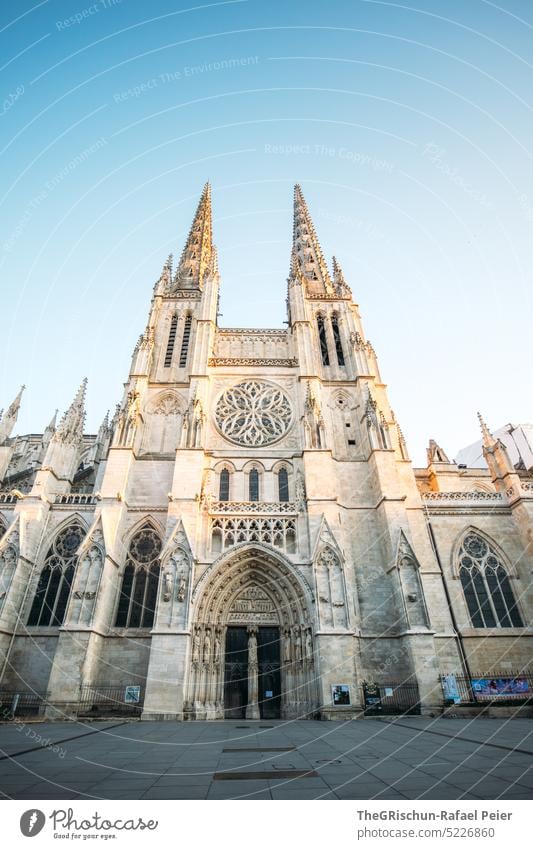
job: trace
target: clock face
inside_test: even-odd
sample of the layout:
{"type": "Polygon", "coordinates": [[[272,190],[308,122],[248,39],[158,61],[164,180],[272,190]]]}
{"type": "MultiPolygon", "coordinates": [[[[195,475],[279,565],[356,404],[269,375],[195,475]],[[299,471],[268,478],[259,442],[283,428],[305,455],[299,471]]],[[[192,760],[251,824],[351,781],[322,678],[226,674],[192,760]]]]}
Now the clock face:
{"type": "Polygon", "coordinates": [[[217,402],[215,413],[215,421],[218,429],[226,439],[236,444],[249,447],[259,447],[271,444],[282,438],[289,430],[292,419],[292,409],[288,397],[278,385],[251,379],[237,384],[225,390],[217,402]]]}

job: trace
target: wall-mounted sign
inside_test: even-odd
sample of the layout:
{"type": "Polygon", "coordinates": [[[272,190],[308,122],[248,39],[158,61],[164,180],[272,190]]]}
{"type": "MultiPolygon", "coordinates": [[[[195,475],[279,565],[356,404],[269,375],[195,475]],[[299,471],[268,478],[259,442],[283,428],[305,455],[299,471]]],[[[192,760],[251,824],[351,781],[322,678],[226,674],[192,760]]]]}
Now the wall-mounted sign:
{"type": "Polygon", "coordinates": [[[134,704],[138,704],[140,701],[140,696],[141,690],[140,686],[136,685],[134,686],[132,685],[125,688],[124,701],[125,703],[134,704]]]}
{"type": "Polygon", "coordinates": [[[336,706],[350,705],[350,690],[348,685],[332,685],[332,697],[333,705],[336,706]]]}

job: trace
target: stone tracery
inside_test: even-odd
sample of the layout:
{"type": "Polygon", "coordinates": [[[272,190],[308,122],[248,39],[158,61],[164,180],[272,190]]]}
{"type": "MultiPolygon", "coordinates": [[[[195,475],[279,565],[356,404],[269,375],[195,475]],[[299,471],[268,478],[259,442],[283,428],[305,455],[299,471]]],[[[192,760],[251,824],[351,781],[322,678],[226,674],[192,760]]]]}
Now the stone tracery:
{"type": "Polygon", "coordinates": [[[256,447],[276,442],[286,434],[291,424],[292,410],[288,398],[280,387],[260,380],[248,380],[226,389],[218,401],[215,412],[215,421],[220,431],[228,440],[237,444],[256,447]]]}

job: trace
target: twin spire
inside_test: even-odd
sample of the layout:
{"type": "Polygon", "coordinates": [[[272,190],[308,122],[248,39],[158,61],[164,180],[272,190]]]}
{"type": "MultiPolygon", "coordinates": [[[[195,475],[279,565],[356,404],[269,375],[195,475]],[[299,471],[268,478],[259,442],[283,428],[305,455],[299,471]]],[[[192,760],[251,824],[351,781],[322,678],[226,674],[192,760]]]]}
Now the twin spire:
{"type": "Polygon", "coordinates": [[[173,282],[173,289],[202,289],[204,278],[216,263],[216,250],[213,245],[212,232],[211,186],[208,181],[204,187],[193,221],[173,282]]]}
{"type": "Polygon", "coordinates": [[[300,187],[297,183],[294,189],[293,241],[291,259],[291,276],[306,284],[309,295],[334,294],[333,284],[303,195],[300,187]]]}
{"type": "MultiPolygon", "coordinates": [[[[294,187],[293,242],[291,256],[290,279],[305,285],[307,294],[318,297],[325,295],[347,297],[351,294],[338,261],[333,257],[333,280],[327,267],[305,199],[299,185],[294,187]]],[[[173,294],[176,290],[191,289],[203,289],[205,277],[218,273],[216,248],[213,243],[212,223],[211,188],[208,181],[203,189],[188,237],[175,273],[172,266],[172,254],[168,257],[155,288],[157,294],[173,294]]]]}

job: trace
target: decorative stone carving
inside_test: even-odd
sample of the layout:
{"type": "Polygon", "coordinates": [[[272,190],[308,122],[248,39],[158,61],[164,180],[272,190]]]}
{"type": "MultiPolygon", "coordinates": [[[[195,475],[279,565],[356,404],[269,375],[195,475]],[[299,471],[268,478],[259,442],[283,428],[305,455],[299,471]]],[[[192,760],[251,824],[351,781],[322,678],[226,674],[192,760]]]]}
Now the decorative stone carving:
{"type": "Polygon", "coordinates": [[[223,517],[212,519],[211,526],[211,534],[212,548],[213,552],[222,551],[234,545],[245,542],[261,542],[266,543],[289,553],[294,553],[296,549],[296,519],[283,517],[255,518],[223,517]]]}
{"type": "Polygon", "coordinates": [[[322,550],[317,563],[317,585],[319,598],[320,620],[323,626],[330,627],[346,628],[348,623],[343,571],[338,555],[328,546],[322,550]]]}
{"type": "Polygon", "coordinates": [[[248,380],[226,389],[217,402],[215,413],[215,422],[220,432],[228,440],[239,445],[258,447],[279,441],[289,430],[292,418],[292,409],[288,398],[282,389],[276,385],[257,380],[248,380]]]}
{"type": "Polygon", "coordinates": [[[267,593],[262,589],[256,585],[252,585],[243,590],[235,599],[229,611],[227,619],[228,623],[242,623],[251,622],[265,624],[278,624],[278,618],[276,607],[267,593]]]}

